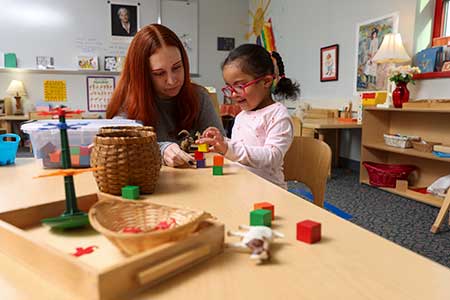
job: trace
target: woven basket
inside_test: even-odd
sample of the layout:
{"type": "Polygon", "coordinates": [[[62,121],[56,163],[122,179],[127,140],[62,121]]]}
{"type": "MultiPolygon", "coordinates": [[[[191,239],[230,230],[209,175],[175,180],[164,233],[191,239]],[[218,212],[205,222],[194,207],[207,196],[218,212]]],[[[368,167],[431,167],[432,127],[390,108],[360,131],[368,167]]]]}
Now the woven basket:
{"type": "Polygon", "coordinates": [[[204,211],[184,208],[171,207],[160,205],[145,201],[126,201],[114,199],[107,199],[98,202],[92,206],[89,212],[89,220],[94,229],[101,233],[107,238],[127,256],[132,255],[171,241],[179,240],[186,237],[197,229],[201,222],[213,217],[204,211]],[[172,218],[177,222],[174,227],[166,229],[155,230],[155,227],[161,222],[167,221],[172,218]],[[139,228],[143,232],[135,233],[123,233],[124,228],[139,228]]]}
{"type": "Polygon", "coordinates": [[[414,141],[413,139],[412,144],[413,148],[421,152],[427,152],[431,153],[433,150],[433,146],[436,145],[440,145],[441,143],[425,141],[426,140],[414,141]]]}
{"type": "Polygon", "coordinates": [[[101,133],[97,135],[94,141],[95,145],[91,153],[91,167],[103,167],[102,169],[94,172],[95,177],[99,190],[106,193],[117,195],[121,195],[121,188],[128,185],[135,185],[140,187],[140,192],[145,194],[154,192],[159,175],[161,164],[160,152],[155,133],[150,130],[146,130],[126,129],[101,133]]]}
{"type": "Polygon", "coordinates": [[[101,127],[99,133],[108,133],[112,132],[129,131],[146,131],[155,132],[154,127],[150,126],[110,126],[106,127],[101,127]]]}

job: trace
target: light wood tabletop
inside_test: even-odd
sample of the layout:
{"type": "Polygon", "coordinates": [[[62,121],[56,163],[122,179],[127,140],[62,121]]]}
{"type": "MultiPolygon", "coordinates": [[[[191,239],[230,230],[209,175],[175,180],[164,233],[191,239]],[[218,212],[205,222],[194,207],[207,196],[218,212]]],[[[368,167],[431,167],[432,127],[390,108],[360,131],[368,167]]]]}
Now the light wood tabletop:
{"type": "Polygon", "coordinates": [[[324,118],[322,119],[307,119],[302,123],[302,127],[306,128],[317,129],[347,129],[362,128],[362,124],[358,124],[357,122],[342,122],[335,118],[324,118]]]}
{"type": "MultiPolygon", "coordinates": [[[[212,169],[176,169],[163,167],[155,194],[147,196],[154,202],[172,205],[182,205],[207,210],[225,224],[227,230],[236,230],[239,224],[248,224],[249,214],[254,202],[268,201],[275,205],[276,218],[273,223],[273,228],[285,234],[285,238],[276,241],[272,246],[273,261],[265,265],[256,266],[249,260],[249,254],[236,252],[231,249],[225,249],[224,253],[160,284],[137,294],[129,299],[275,299],[370,299],[374,300],[387,299],[423,300],[448,299],[450,294],[450,269],[399,246],[330,213],[250,173],[236,165],[226,162],[223,176],[212,176],[212,169]],[[310,218],[322,224],[322,242],[311,245],[296,241],[296,222],[310,218]]],[[[64,198],[62,178],[30,179],[43,171],[34,159],[17,159],[16,166],[0,167],[0,212],[64,198]]],[[[3,254],[0,255],[0,299],[77,299],[67,291],[62,290],[3,254]]],[[[92,175],[86,172],[75,177],[77,193],[83,195],[96,192],[97,188],[92,175]]],[[[237,241],[230,237],[226,242],[237,241]]],[[[211,164],[211,156],[206,160],[211,164]]]]}

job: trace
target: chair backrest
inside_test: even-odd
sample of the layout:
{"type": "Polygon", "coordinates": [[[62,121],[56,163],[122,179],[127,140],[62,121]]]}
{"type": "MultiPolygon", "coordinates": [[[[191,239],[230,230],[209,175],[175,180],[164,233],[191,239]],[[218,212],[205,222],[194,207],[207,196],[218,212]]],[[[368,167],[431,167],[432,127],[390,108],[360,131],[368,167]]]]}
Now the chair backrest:
{"type": "Polygon", "coordinates": [[[285,180],[295,180],[304,183],[310,188],[314,198],[314,203],[323,208],[327,180],[331,163],[331,157],[332,153],[330,148],[325,142],[309,137],[294,137],[293,142],[284,159],[284,170],[285,180]]]}

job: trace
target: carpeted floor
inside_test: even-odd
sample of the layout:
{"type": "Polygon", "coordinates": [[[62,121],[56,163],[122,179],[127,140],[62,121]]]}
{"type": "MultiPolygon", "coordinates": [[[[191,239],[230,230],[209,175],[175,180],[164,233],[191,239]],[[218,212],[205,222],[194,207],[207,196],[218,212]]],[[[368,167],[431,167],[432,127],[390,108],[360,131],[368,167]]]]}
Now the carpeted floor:
{"type": "MultiPolygon", "coordinates": [[[[335,169],[327,185],[325,201],[351,215],[350,221],[379,235],[415,252],[431,259],[450,268],[450,227],[446,221],[438,234],[431,233],[430,229],[440,209],[411,200],[365,185],[359,185],[359,174],[347,170],[335,169]]],[[[288,186],[290,190],[304,188],[302,184],[289,181],[288,186]]]]}

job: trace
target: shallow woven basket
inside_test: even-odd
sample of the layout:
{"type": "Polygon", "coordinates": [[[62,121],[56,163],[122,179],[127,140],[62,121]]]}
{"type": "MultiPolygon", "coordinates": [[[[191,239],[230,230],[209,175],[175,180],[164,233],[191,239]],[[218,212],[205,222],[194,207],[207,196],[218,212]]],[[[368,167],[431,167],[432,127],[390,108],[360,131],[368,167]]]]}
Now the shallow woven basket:
{"type": "Polygon", "coordinates": [[[418,140],[420,141],[412,141],[412,144],[413,148],[421,152],[427,152],[431,153],[433,151],[433,147],[434,145],[438,145],[442,144],[437,142],[433,142],[422,140],[418,140]]]}
{"type": "Polygon", "coordinates": [[[159,175],[161,166],[160,152],[155,133],[150,130],[146,130],[128,129],[101,133],[97,135],[94,141],[95,145],[91,153],[91,167],[104,167],[94,172],[95,178],[100,191],[117,195],[121,195],[121,188],[128,185],[140,186],[140,192],[145,194],[154,192],[159,175]]]}
{"type": "Polygon", "coordinates": [[[132,255],[171,241],[179,240],[186,237],[197,229],[200,223],[212,217],[210,214],[200,210],[164,206],[145,201],[126,201],[114,199],[107,199],[98,202],[92,206],[89,212],[89,220],[93,228],[105,236],[127,256],[132,255]],[[177,225],[175,227],[163,230],[154,230],[154,227],[163,221],[169,220],[171,218],[175,219],[177,225]],[[128,227],[139,228],[143,231],[139,233],[123,233],[122,230],[128,227]]]}
{"type": "Polygon", "coordinates": [[[108,133],[112,132],[129,131],[148,131],[155,132],[154,127],[150,126],[110,126],[106,127],[101,127],[99,133],[108,133]]]}

